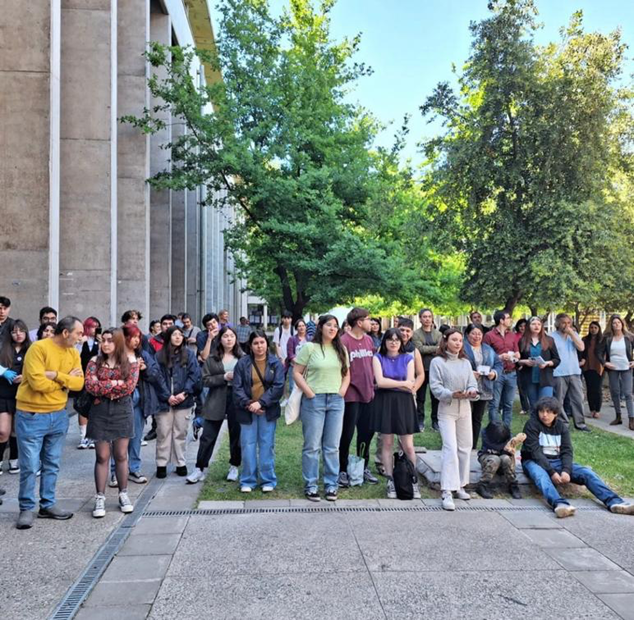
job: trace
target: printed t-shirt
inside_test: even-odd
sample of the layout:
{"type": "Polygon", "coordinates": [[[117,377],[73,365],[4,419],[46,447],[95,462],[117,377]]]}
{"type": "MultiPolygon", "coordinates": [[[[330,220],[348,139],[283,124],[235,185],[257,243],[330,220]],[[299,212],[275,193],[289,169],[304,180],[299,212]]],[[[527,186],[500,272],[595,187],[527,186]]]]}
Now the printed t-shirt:
{"type": "Polygon", "coordinates": [[[352,334],[346,333],[341,336],[341,341],[347,349],[350,363],[350,384],[345,396],[345,402],[357,402],[368,403],[374,398],[374,377],[372,364],[372,360],[374,353],[374,344],[370,336],[365,335],[360,339],[355,338],[352,334]]]}

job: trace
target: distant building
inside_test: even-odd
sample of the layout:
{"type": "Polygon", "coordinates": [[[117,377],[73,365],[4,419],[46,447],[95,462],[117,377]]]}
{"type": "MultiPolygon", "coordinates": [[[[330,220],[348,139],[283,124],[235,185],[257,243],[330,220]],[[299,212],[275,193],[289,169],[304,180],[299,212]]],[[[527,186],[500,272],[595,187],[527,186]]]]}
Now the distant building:
{"type": "MultiPolygon", "coordinates": [[[[139,114],[152,103],[147,86],[149,67],[143,56],[147,41],[212,48],[215,42],[206,0],[51,0],[47,2],[11,2],[2,12],[3,35],[0,39],[0,202],[3,214],[0,229],[0,294],[12,298],[13,314],[35,326],[40,306],[50,305],[59,309],[61,315],[98,316],[104,324],[116,324],[123,310],[138,307],[148,319],[168,312],[188,311],[197,322],[206,311],[227,308],[233,322],[247,305],[242,282],[232,282],[233,263],[224,246],[222,231],[232,214],[198,207],[202,188],[191,191],[154,191],[145,179],[169,166],[170,152],[159,147],[185,129],[181,123],[171,123],[162,134],[151,137],[117,121],[124,114],[139,114]]],[[[219,78],[208,67],[195,67],[199,83],[219,78]]]]}

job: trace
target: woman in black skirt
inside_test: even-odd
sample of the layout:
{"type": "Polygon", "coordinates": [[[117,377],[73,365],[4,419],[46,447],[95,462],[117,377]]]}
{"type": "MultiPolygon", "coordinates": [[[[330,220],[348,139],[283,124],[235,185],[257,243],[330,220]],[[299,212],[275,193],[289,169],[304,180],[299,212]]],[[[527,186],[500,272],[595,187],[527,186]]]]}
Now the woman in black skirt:
{"type": "MultiPolygon", "coordinates": [[[[399,329],[390,328],[385,333],[378,353],[373,358],[373,369],[377,388],[371,409],[370,428],[375,432],[382,434],[382,458],[387,478],[387,499],[396,499],[396,493],[392,476],[393,470],[392,454],[394,433],[399,436],[402,449],[411,462],[416,466],[416,460],[413,442],[413,433],[418,432],[418,427],[415,400],[415,368],[413,355],[405,352],[403,339],[399,329]]],[[[414,483],[414,498],[420,498],[418,483],[414,483]]]]}
{"type": "Polygon", "coordinates": [[[87,437],[95,442],[96,448],[95,478],[96,490],[95,507],[92,517],[99,518],[105,516],[105,489],[108,478],[111,447],[114,453],[116,475],[119,489],[119,506],[122,512],[129,513],[133,511],[133,506],[127,494],[128,474],[128,442],[134,435],[133,407],[131,395],[135,389],[139,376],[139,364],[135,356],[127,353],[124,335],[121,329],[112,328],[103,332],[99,355],[88,363],[85,379],[85,389],[95,397],[89,416],[87,431],[87,437]]]}

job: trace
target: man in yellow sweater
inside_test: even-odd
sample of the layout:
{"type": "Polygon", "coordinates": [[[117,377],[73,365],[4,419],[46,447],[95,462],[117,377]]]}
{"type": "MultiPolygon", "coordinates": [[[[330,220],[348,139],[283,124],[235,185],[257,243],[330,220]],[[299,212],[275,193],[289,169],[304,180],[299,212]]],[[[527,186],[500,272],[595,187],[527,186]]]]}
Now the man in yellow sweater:
{"type": "Polygon", "coordinates": [[[55,490],[65,438],[68,428],[68,415],[66,409],[69,390],[79,391],[83,388],[84,380],[79,353],[74,346],[81,341],[83,334],[83,324],[78,318],[69,315],[58,322],[53,338],[40,340],[31,345],[25,357],[21,382],[17,392],[16,415],[16,433],[18,442],[20,471],[19,500],[20,513],[16,526],[19,530],[32,528],[36,508],[35,488],[37,471],[41,468],[39,517],[63,520],[71,518],[73,514],[63,510],[56,505],[55,490]]]}

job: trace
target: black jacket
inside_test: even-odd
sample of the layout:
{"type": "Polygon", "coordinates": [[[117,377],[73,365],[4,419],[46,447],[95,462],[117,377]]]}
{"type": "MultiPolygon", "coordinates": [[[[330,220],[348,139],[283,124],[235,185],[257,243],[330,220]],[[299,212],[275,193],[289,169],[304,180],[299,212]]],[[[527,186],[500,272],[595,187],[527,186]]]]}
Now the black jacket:
{"type": "Polygon", "coordinates": [[[202,367],[202,386],[209,388],[209,390],[202,407],[202,417],[208,420],[220,421],[224,419],[227,412],[227,400],[231,395],[231,388],[224,377],[225,371],[222,361],[217,361],[211,354],[204,363],[202,367]]]}
{"type": "MultiPolygon", "coordinates": [[[[547,336],[550,345],[548,349],[541,352],[541,357],[546,361],[553,361],[553,365],[539,370],[539,387],[554,387],[555,385],[553,374],[554,369],[560,364],[560,359],[555,342],[551,337],[547,336]]],[[[528,386],[532,381],[532,374],[533,368],[528,366],[518,364],[518,381],[525,392],[528,391],[528,386]]],[[[520,348],[520,359],[528,359],[531,357],[530,352],[530,346],[527,350],[520,348]]]]}
{"type": "Polygon", "coordinates": [[[172,366],[169,368],[157,359],[159,368],[167,387],[166,399],[159,395],[159,411],[162,412],[169,410],[170,406],[168,402],[169,395],[176,395],[182,392],[186,394],[185,400],[174,408],[177,409],[185,409],[193,407],[194,403],[194,396],[201,392],[201,374],[200,367],[193,352],[185,347],[187,356],[185,365],[181,365],[180,360],[180,354],[172,362],[172,366]]]}
{"type": "Polygon", "coordinates": [[[138,405],[141,409],[145,418],[155,414],[160,410],[159,401],[167,402],[170,394],[163,375],[154,355],[142,349],[141,356],[146,365],[146,369],[140,372],[137,388],[140,398],[138,405]]]}
{"type": "MultiPolygon", "coordinates": [[[[605,336],[602,340],[596,351],[597,358],[603,366],[606,362],[610,362],[610,351],[613,338],[612,336],[605,336]]],[[[632,340],[628,335],[624,335],[626,354],[628,361],[633,361],[633,345],[632,340]]]]}
{"type": "MultiPolygon", "coordinates": [[[[10,384],[5,378],[0,377],[0,398],[8,400],[15,400],[19,384],[17,383],[10,384]]],[[[18,375],[22,374],[24,359],[26,352],[25,348],[22,348],[18,353],[12,346],[13,356],[13,362],[9,369],[15,371],[18,375]]]]}
{"type": "Polygon", "coordinates": [[[568,427],[560,418],[556,418],[552,426],[548,427],[541,422],[538,416],[533,414],[523,429],[527,437],[522,446],[521,456],[523,462],[534,461],[539,465],[551,476],[556,470],[552,467],[551,459],[561,458],[563,471],[572,474],[573,450],[568,427]]]}
{"type": "MultiPolygon", "coordinates": [[[[264,375],[265,390],[259,401],[265,411],[266,419],[270,421],[275,420],[281,416],[280,400],[283,394],[285,382],[285,371],[282,362],[274,355],[268,354],[264,375]]],[[[234,370],[233,391],[233,396],[237,420],[242,424],[251,425],[253,414],[245,408],[253,401],[251,396],[252,382],[253,359],[249,354],[240,359],[234,370]]]]}

